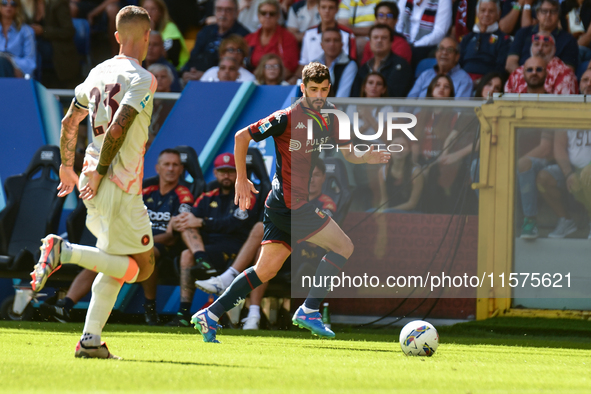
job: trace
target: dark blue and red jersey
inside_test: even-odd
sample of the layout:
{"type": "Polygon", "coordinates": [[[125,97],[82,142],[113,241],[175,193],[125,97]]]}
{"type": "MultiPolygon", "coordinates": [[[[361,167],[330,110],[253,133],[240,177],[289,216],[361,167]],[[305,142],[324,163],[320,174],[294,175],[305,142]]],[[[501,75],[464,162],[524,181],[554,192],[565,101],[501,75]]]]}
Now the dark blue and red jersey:
{"type": "Polygon", "coordinates": [[[246,240],[254,224],[259,218],[256,209],[256,196],[251,192],[251,198],[250,209],[246,211],[241,210],[239,206],[234,204],[234,190],[227,194],[221,194],[219,187],[211,191],[203,193],[195,202],[192,211],[194,216],[203,219],[203,227],[199,230],[205,244],[225,243],[242,245],[246,240]]]}
{"type": "Polygon", "coordinates": [[[143,189],[143,199],[148,211],[149,217],[152,224],[153,236],[166,232],[168,224],[171,218],[183,212],[190,212],[194,200],[193,196],[187,187],[178,184],[174,189],[164,195],[161,195],[159,185],[154,185],[143,189]]]}
{"type": "MultiPolygon", "coordinates": [[[[273,187],[265,205],[270,208],[281,209],[285,208],[296,209],[305,204],[308,200],[309,183],[314,166],[320,152],[320,145],[331,142],[338,145],[348,145],[351,141],[339,140],[339,130],[338,121],[334,114],[324,114],[302,105],[303,98],[288,108],[277,111],[253,124],[248,127],[251,137],[257,142],[270,137],[274,137],[276,153],[276,172],[273,181],[273,187]],[[307,139],[308,129],[308,119],[312,119],[313,129],[313,139],[307,139]]],[[[335,109],[334,105],[326,102],[324,109],[335,109]]]]}
{"type": "Polygon", "coordinates": [[[321,194],[315,199],[309,201],[312,205],[329,216],[329,217],[333,217],[337,211],[337,207],[336,203],[332,199],[332,198],[325,194],[321,194]]]}

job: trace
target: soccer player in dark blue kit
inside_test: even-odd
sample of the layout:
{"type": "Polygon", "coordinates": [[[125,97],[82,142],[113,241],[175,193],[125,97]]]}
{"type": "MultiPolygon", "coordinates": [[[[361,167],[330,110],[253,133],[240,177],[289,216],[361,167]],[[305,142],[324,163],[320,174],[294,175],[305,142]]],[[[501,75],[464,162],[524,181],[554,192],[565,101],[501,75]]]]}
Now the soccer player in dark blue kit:
{"type": "MultiPolygon", "coordinates": [[[[246,155],[250,139],[257,141],[273,136],[276,145],[277,165],[272,189],[265,203],[264,232],[261,252],[255,266],[247,269],[235,279],[222,295],[209,307],[199,311],[190,320],[201,333],[205,342],[219,342],[216,338],[219,316],[240,303],[255,288],[274,277],[290,254],[292,238],[298,242],[307,241],[329,250],[319,264],[316,276],[337,276],[355,249],[350,239],[332,219],[308,202],[310,175],[320,152],[319,144],[331,140],[338,145],[345,159],[352,163],[384,164],[390,159],[390,152],[372,150],[364,154],[355,152],[350,141],[339,140],[338,121],[334,115],[320,113],[321,108],[334,109],[334,105],[325,102],[330,90],[330,75],[327,67],[314,61],[305,67],[302,74],[303,82],[300,87],[304,96],[288,109],[280,110],[237,132],[235,138],[235,158],[237,173],[235,198],[241,209],[248,209],[251,202],[251,192],[257,192],[247,175],[246,166],[246,155]],[[307,119],[313,119],[313,138],[308,140],[307,119]]],[[[316,336],[334,338],[334,333],[323,325],[319,308],[329,289],[313,287],[303,305],[298,308],[293,317],[293,324],[308,329],[316,336]]]]}

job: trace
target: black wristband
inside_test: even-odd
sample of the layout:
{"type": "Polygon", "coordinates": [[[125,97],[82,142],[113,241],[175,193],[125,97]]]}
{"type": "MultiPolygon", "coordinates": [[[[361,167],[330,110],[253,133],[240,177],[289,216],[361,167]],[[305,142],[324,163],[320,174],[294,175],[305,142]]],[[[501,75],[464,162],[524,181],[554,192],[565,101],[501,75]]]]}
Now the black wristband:
{"type": "Polygon", "coordinates": [[[99,174],[104,176],[107,173],[109,166],[103,166],[99,164],[98,164],[96,169],[99,174]]]}

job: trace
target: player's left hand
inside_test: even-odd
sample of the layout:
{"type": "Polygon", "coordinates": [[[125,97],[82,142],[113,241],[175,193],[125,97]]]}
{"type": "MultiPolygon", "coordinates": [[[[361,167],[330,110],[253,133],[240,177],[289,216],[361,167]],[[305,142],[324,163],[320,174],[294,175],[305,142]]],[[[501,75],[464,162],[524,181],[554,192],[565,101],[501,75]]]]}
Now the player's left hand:
{"type": "Polygon", "coordinates": [[[63,165],[61,165],[59,170],[60,182],[57,188],[58,190],[58,197],[64,197],[71,193],[74,189],[78,183],[78,176],[72,167],[68,167],[63,165]]]}
{"type": "Polygon", "coordinates": [[[382,150],[378,151],[374,145],[371,145],[371,150],[366,153],[363,157],[365,163],[372,164],[384,164],[388,162],[391,157],[391,153],[386,150],[382,150]]]}
{"type": "Polygon", "coordinates": [[[95,170],[87,170],[82,173],[88,178],[88,183],[80,189],[80,197],[84,200],[89,200],[95,197],[97,194],[100,183],[103,179],[103,175],[101,175],[95,170]]]}

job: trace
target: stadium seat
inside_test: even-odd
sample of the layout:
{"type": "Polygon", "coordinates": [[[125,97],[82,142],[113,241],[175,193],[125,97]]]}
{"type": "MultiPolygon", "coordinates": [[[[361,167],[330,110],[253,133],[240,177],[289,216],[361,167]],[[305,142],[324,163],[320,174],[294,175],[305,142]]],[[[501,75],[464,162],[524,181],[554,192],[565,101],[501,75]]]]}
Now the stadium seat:
{"type": "Polygon", "coordinates": [[[45,145],[38,149],[25,172],[8,178],[5,183],[6,201],[6,206],[0,213],[0,271],[10,271],[9,277],[15,277],[21,274],[28,275],[34,265],[41,244],[40,239],[51,233],[57,232],[64,199],[57,197],[56,189],[59,183],[60,151],[57,146],[45,145]]]}
{"type": "Polygon", "coordinates": [[[333,199],[337,206],[337,212],[333,218],[340,226],[347,215],[352,200],[346,167],[340,159],[333,157],[328,157],[324,159],[326,167],[326,178],[322,189],[322,193],[327,195],[333,199]]]}
{"type": "Polygon", "coordinates": [[[82,66],[82,75],[87,76],[91,68],[92,64],[90,53],[91,53],[90,40],[90,34],[91,32],[89,23],[86,19],[80,18],[73,18],[72,20],[75,31],[74,41],[76,48],[78,52],[83,58],[81,62],[82,66]]]}
{"type": "Polygon", "coordinates": [[[419,62],[415,71],[415,78],[418,78],[422,73],[428,69],[434,67],[438,61],[434,58],[427,58],[425,59],[424,59],[419,62]]]}

